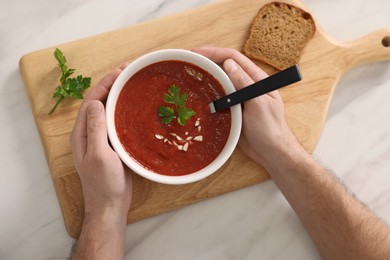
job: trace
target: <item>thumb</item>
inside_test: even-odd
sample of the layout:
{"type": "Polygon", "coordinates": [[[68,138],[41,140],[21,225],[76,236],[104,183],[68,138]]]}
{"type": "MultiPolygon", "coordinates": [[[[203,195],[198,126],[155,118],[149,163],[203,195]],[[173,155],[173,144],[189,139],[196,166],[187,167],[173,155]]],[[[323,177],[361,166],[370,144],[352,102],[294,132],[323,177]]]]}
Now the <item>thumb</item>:
{"type": "Polygon", "coordinates": [[[232,59],[228,59],[223,63],[223,67],[236,89],[239,90],[250,85],[254,83],[253,79],[243,70],[241,66],[232,59]]]}
{"type": "Polygon", "coordinates": [[[103,103],[97,100],[89,102],[87,109],[87,152],[93,153],[101,151],[107,144],[107,130],[103,103]]]}

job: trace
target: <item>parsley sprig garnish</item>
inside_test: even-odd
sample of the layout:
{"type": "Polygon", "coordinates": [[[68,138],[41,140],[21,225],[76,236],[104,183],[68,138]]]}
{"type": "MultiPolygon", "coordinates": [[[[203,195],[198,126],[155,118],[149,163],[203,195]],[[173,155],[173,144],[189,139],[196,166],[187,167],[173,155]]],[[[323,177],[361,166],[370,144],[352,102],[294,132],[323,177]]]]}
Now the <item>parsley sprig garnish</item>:
{"type": "Polygon", "coordinates": [[[167,93],[164,94],[164,101],[169,104],[173,104],[175,106],[175,110],[171,107],[167,106],[158,106],[158,115],[163,118],[161,120],[162,124],[167,124],[171,122],[177,116],[177,121],[180,125],[184,126],[189,119],[194,115],[195,115],[195,111],[186,107],[185,102],[188,96],[186,93],[180,95],[180,88],[173,84],[169,88],[167,93]]]}
{"type": "Polygon", "coordinates": [[[83,77],[81,74],[74,78],[68,78],[73,74],[76,69],[69,69],[66,64],[66,59],[62,52],[57,48],[55,49],[54,55],[57,61],[62,73],[60,80],[60,85],[56,88],[52,98],[60,97],[59,98],[56,103],[49,113],[50,116],[55,110],[59,104],[65,97],[69,97],[79,99],[83,99],[82,92],[90,86],[91,82],[91,77],[83,77]]]}

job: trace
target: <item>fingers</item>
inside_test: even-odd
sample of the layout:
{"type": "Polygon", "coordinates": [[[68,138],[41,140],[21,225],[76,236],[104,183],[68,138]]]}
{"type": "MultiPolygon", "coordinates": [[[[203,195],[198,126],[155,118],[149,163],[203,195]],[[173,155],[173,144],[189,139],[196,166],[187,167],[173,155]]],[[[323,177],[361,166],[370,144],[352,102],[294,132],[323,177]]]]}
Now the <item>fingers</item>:
{"type": "Polygon", "coordinates": [[[121,70],[123,70],[130,64],[126,62],[127,63],[123,63],[120,67],[121,70]]]}
{"type": "Polygon", "coordinates": [[[221,64],[228,59],[232,59],[237,62],[248,75],[255,81],[259,81],[269,76],[248,58],[237,50],[229,48],[205,47],[199,47],[192,50],[192,51],[196,52],[212,60],[217,63],[221,64]]]}
{"type": "Polygon", "coordinates": [[[70,140],[72,151],[74,156],[77,160],[81,160],[85,154],[87,150],[87,109],[88,103],[94,100],[104,101],[107,97],[112,85],[121,72],[127,65],[125,62],[120,68],[113,71],[104,77],[89,93],[85,98],[81,106],[73,129],[70,140]]]}
{"type": "Polygon", "coordinates": [[[232,59],[227,59],[223,64],[223,69],[224,69],[231,80],[236,89],[239,90],[250,85],[254,83],[253,79],[243,70],[243,68],[232,59]]]}
{"type": "Polygon", "coordinates": [[[84,101],[80,108],[74,127],[71,134],[70,141],[73,156],[76,162],[77,161],[81,161],[84,156],[86,152],[87,142],[86,121],[86,114],[85,112],[87,103],[84,101]]]}
{"type": "Polygon", "coordinates": [[[102,101],[106,99],[111,88],[114,82],[119,75],[122,71],[122,69],[116,69],[110,73],[101,79],[101,80],[96,86],[96,87],[91,90],[86,97],[85,100],[88,101],[94,100],[98,100],[102,101]]]}
{"type": "Polygon", "coordinates": [[[89,92],[85,99],[85,100],[89,101],[90,100],[98,100],[102,101],[106,99],[111,88],[113,84],[119,75],[128,65],[128,63],[123,63],[120,67],[119,69],[116,69],[111,72],[100,80],[100,81],[96,86],[96,87],[89,92]]]}
{"type": "MultiPolygon", "coordinates": [[[[199,47],[192,50],[212,60],[217,63],[223,63],[223,67],[231,79],[236,88],[240,89],[253,83],[261,80],[269,76],[248,58],[237,50],[228,48],[206,47],[199,47]],[[232,62],[227,60],[233,60],[238,64],[240,68],[234,74],[231,70],[230,75],[227,71],[230,66],[233,66],[232,62]],[[249,82],[248,76],[252,80],[249,82]],[[249,84],[247,83],[252,82],[249,84]]],[[[280,95],[278,91],[273,91],[267,94],[267,95],[275,99],[280,99],[280,95]]],[[[231,68],[230,69],[235,70],[231,68]]]]}
{"type": "Polygon", "coordinates": [[[102,151],[108,144],[107,137],[106,116],[105,118],[104,106],[102,102],[97,100],[89,102],[87,106],[87,153],[96,154],[102,151]]]}

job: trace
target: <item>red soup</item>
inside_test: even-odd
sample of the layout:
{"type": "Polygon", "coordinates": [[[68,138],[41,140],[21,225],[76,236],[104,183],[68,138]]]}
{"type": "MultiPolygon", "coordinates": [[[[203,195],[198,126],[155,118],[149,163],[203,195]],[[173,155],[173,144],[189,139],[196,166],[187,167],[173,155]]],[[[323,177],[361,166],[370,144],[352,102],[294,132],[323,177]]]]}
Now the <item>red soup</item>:
{"type": "Polygon", "coordinates": [[[231,124],[231,110],[210,114],[208,108],[208,103],[226,94],[219,82],[210,74],[197,66],[183,61],[170,60],[155,63],[143,68],[132,76],[127,82],[119,94],[115,111],[115,124],[118,137],[122,145],[129,155],[145,168],[162,175],[186,175],[197,171],[207,166],[219,155],[226,143],[229,135],[231,124]],[[187,120],[184,126],[178,123],[176,116],[170,123],[162,123],[162,118],[158,112],[160,106],[169,107],[176,111],[175,105],[165,102],[164,95],[173,84],[180,88],[180,95],[186,93],[185,107],[194,110],[195,114],[187,120]]]}

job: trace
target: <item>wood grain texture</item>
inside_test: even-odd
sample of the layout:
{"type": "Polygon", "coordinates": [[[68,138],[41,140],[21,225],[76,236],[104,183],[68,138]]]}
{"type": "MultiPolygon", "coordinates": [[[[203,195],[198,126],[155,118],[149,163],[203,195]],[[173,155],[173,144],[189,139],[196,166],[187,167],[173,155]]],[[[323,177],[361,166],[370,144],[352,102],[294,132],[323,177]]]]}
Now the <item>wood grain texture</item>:
{"type": "MultiPolygon", "coordinates": [[[[20,59],[20,70],[27,91],[35,121],[41,137],[45,153],[68,233],[73,237],[78,237],[82,223],[83,209],[82,188],[72,160],[69,138],[80,104],[78,100],[65,100],[53,115],[48,116],[48,112],[54,104],[52,94],[59,78],[59,72],[53,54],[55,47],[61,48],[67,58],[69,67],[78,69],[75,73],[93,77],[92,86],[111,70],[148,52],[159,49],[170,48],[190,49],[197,46],[208,45],[234,48],[240,50],[246,38],[251,22],[261,6],[272,1],[260,0],[227,0],[171,16],[49,48],[25,55],[20,59]]],[[[361,64],[390,59],[390,49],[382,46],[382,39],[390,34],[390,29],[382,29],[351,43],[339,43],[327,37],[318,24],[315,35],[305,48],[300,63],[303,81],[280,91],[284,101],[287,120],[297,138],[307,151],[311,152],[319,139],[326,117],[330,101],[335,87],[341,75],[350,69],[361,64]]],[[[231,158],[218,172],[204,180],[192,184],[177,186],[157,184],[135,175],[133,202],[128,215],[128,223],[136,221],[221,194],[264,181],[269,178],[265,170],[248,159],[238,147],[231,158]]],[[[298,1],[286,0],[286,2],[308,10],[298,1]]],[[[275,71],[263,64],[257,64],[271,74],[275,71]]]]}

